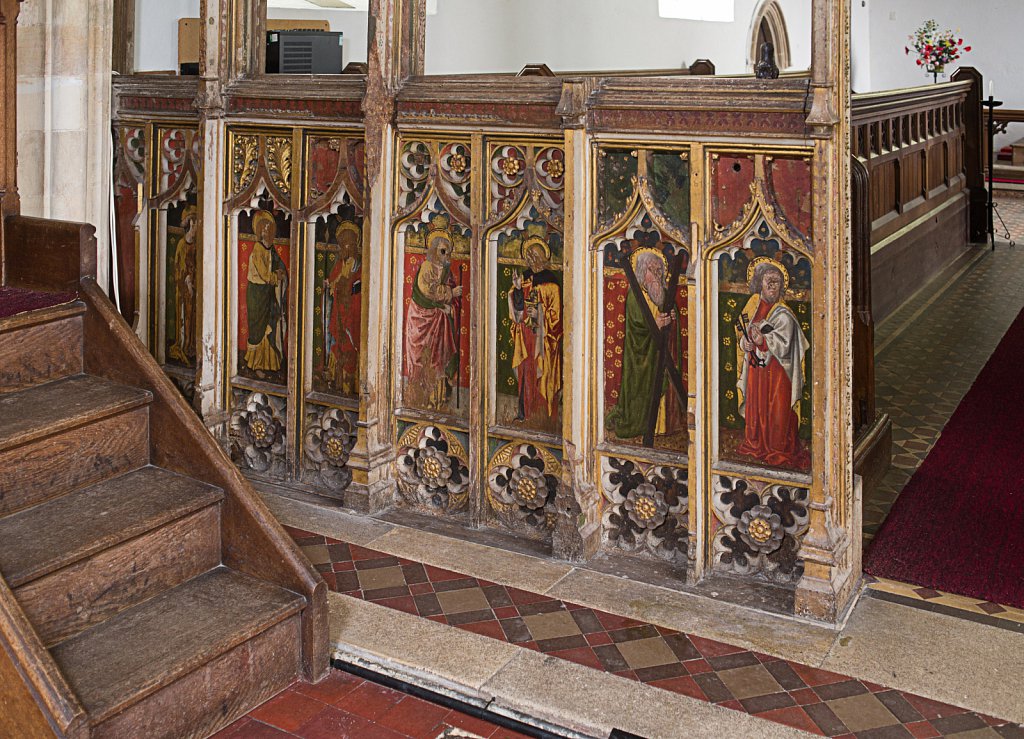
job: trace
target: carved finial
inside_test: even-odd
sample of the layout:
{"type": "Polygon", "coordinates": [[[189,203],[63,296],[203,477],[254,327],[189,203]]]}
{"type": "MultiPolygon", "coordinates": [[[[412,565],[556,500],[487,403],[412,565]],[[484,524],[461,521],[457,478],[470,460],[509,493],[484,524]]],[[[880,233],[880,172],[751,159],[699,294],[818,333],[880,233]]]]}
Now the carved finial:
{"type": "Polygon", "coordinates": [[[766,42],[761,45],[760,54],[760,59],[755,66],[755,75],[757,79],[776,79],[780,76],[780,71],[775,61],[774,45],[770,42],[766,42]]]}

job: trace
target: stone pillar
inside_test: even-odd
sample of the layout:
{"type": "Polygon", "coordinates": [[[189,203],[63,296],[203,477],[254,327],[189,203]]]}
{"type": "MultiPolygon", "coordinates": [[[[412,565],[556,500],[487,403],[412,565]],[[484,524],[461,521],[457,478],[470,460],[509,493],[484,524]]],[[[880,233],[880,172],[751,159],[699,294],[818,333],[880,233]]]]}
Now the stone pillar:
{"type": "Polygon", "coordinates": [[[395,310],[390,277],[392,271],[391,212],[393,197],[392,176],[395,165],[395,99],[402,82],[410,76],[422,73],[425,26],[425,0],[371,0],[367,87],[363,104],[366,146],[366,215],[364,221],[364,251],[365,255],[363,305],[365,343],[360,358],[362,383],[360,403],[360,424],[364,427],[366,440],[368,508],[371,513],[393,505],[396,490],[392,469],[395,454],[393,434],[393,372],[392,359],[394,342],[392,314],[395,310]]]}
{"type": "Polygon", "coordinates": [[[592,296],[601,290],[600,267],[593,264],[596,258],[589,248],[592,235],[590,214],[593,209],[591,140],[586,131],[586,102],[592,89],[591,80],[565,80],[558,110],[563,119],[566,173],[564,241],[565,245],[563,326],[580,327],[564,333],[563,420],[564,453],[563,474],[556,503],[557,516],[552,545],[554,556],[571,561],[582,561],[596,554],[601,542],[600,492],[594,482],[597,477],[594,433],[595,389],[603,383],[592,362],[583,359],[595,356],[594,333],[586,329],[592,320],[592,296]]]}
{"type": "Polygon", "coordinates": [[[223,355],[227,348],[222,345],[224,314],[223,308],[227,299],[224,290],[224,261],[221,257],[221,245],[225,243],[225,227],[223,214],[225,165],[223,112],[224,108],[222,91],[229,65],[232,16],[228,4],[214,0],[202,0],[200,11],[202,26],[199,88],[195,106],[200,114],[199,130],[202,140],[201,198],[198,205],[202,227],[201,250],[198,255],[197,284],[198,303],[196,307],[198,347],[194,403],[203,418],[210,424],[222,421],[225,383],[223,355]]]}
{"type": "Polygon", "coordinates": [[[840,619],[855,593],[861,570],[860,489],[853,476],[853,434],[852,395],[853,379],[850,208],[850,63],[849,46],[850,0],[813,0],[813,31],[812,108],[807,122],[815,139],[813,217],[817,263],[814,272],[814,335],[818,337],[813,352],[816,403],[812,447],[814,476],[811,488],[810,521],[801,552],[806,567],[796,589],[796,614],[828,621],[840,619]]]}
{"type": "Polygon", "coordinates": [[[111,58],[113,0],[28,0],[22,4],[18,27],[18,146],[19,158],[18,181],[20,185],[22,211],[25,215],[86,222],[95,225],[98,244],[97,275],[100,286],[107,286],[110,274],[109,233],[111,158],[111,58]]]}

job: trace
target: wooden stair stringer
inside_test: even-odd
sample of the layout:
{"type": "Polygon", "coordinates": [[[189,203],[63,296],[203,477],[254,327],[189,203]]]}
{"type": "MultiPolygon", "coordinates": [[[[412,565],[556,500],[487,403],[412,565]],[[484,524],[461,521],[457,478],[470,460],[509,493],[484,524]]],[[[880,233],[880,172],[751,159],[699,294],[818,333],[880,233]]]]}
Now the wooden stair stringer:
{"type": "Polygon", "coordinates": [[[301,615],[302,679],[317,683],[330,671],[329,618],[326,584],[241,473],[211,435],[138,338],[124,322],[93,279],[86,278],[81,281],[80,296],[88,309],[85,315],[85,370],[91,374],[148,390],[154,397],[150,405],[151,463],[166,469],[190,476],[221,488],[225,496],[222,505],[222,560],[225,565],[239,572],[263,579],[305,596],[307,603],[301,615]],[[116,364],[108,360],[113,356],[120,358],[116,364]]]}
{"type": "Polygon", "coordinates": [[[90,735],[86,712],[50,653],[42,643],[4,579],[0,576],[0,677],[4,678],[0,685],[9,691],[20,680],[22,689],[2,694],[4,711],[0,711],[0,729],[4,735],[26,737],[47,736],[41,727],[48,726],[55,736],[71,739],[84,739],[90,735]]]}

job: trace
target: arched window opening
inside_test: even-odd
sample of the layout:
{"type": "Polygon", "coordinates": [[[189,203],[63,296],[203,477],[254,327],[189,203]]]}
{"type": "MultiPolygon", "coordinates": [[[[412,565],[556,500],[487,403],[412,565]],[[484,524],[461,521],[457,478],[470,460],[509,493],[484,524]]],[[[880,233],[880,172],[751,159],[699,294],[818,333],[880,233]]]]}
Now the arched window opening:
{"type": "Polygon", "coordinates": [[[747,67],[752,70],[760,57],[762,47],[764,43],[772,43],[774,47],[775,61],[780,70],[785,70],[791,67],[791,59],[789,37],[785,20],[781,8],[776,0],[765,0],[757,8],[754,14],[751,27],[751,49],[747,67]]]}

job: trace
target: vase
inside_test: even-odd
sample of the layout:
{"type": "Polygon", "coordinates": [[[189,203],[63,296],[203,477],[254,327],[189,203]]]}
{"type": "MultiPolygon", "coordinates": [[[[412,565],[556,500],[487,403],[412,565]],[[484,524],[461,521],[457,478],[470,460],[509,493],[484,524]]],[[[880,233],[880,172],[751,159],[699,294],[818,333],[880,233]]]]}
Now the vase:
{"type": "Polygon", "coordinates": [[[939,75],[944,75],[944,65],[940,64],[934,65],[928,65],[926,68],[927,72],[933,76],[933,82],[937,84],[939,75]]]}

